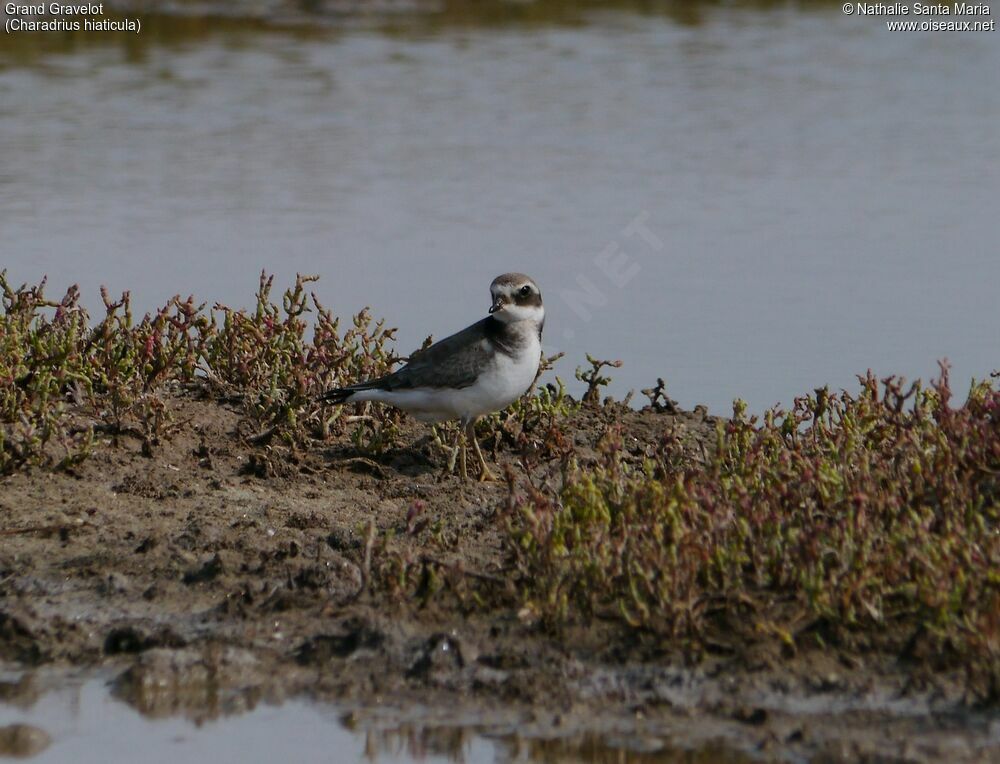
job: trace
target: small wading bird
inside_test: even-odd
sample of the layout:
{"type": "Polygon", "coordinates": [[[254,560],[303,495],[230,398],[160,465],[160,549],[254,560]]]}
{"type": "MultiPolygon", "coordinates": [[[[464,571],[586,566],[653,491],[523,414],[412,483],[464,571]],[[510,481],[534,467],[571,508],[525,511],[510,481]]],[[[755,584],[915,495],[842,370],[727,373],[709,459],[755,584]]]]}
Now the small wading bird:
{"type": "Polygon", "coordinates": [[[325,392],[323,400],[336,404],[376,401],[386,403],[411,413],[420,421],[437,422],[457,419],[461,422],[449,467],[453,469],[455,456],[460,456],[460,475],[466,480],[466,442],[471,441],[479,464],[481,481],[494,480],[475,437],[474,427],[479,417],[504,408],[516,400],[530,388],[537,375],[541,354],[541,334],[544,322],[544,310],[540,290],[531,278],[521,273],[508,273],[495,278],[490,286],[492,301],[488,316],[463,330],[413,354],[402,368],[384,377],[325,392]]]}

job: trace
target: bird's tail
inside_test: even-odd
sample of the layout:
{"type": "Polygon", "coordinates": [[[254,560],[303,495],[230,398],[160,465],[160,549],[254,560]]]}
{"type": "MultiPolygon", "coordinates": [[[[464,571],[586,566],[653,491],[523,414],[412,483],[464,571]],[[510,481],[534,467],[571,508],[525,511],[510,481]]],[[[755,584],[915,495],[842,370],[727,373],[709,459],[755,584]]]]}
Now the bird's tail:
{"type": "Polygon", "coordinates": [[[336,404],[342,404],[348,402],[349,398],[357,391],[349,388],[336,388],[327,391],[320,396],[320,400],[327,403],[336,404]]]}

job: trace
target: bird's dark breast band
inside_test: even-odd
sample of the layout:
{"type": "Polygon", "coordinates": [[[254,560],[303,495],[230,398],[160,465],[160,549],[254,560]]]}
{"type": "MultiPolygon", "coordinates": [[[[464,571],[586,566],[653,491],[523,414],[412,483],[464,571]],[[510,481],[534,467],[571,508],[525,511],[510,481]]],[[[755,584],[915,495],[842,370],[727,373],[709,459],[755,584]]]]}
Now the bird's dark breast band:
{"type": "Polygon", "coordinates": [[[485,336],[497,351],[509,357],[513,358],[526,343],[521,333],[510,330],[509,326],[491,316],[484,320],[485,336]]]}

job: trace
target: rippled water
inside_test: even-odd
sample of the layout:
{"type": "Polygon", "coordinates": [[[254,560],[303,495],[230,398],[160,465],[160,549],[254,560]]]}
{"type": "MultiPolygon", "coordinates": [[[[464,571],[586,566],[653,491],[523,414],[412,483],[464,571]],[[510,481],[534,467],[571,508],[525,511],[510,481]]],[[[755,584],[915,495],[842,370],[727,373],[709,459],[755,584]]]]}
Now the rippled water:
{"type": "Polygon", "coordinates": [[[700,5],[646,13],[619,10],[546,13],[519,4],[520,22],[439,14],[281,26],[237,21],[146,19],[143,34],[126,39],[6,38],[0,47],[0,262],[18,282],[49,276],[54,288],[78,281],[93,306],[99,285],[128,290],[148,309],[176,292],[247,305],[262,267],[289,281],[297,271],[320,274],[319,295],[343,314],[368,304],[399,327],[403,350],[468,324],[487,308],[487,283],[499,272],[517,269],[535,274],[547,298],[549,349],[568,351],[561,373],[567,377],[586,352],[624,360],[616,393],[666,377],[669,393],[687,407],[703,401],[722,414],[737,395],[759,409],[825,383],[848,387],[865,368],[928,377],[945,355],[954,362],[959,385],[1000,365],[996,212],[1000,191],[1000,89],[1000,39],[994,34],[889,34],[879,20],[843,16],[838,5],[700,5]]]}

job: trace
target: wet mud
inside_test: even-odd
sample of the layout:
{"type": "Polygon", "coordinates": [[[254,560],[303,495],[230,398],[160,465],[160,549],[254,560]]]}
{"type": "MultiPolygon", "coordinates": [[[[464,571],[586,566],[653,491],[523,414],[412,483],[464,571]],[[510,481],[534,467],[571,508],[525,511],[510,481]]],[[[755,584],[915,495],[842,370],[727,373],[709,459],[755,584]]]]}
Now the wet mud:
{"type": "MultiPolygon", "coordinates": [[[[509,498],[509,485],[466,483],[440,473],[444,459],[425,426],[406,423],[398,447],[376,457],[359,454],[347,438],[302,451],[249,441],[237,407],[179,397],[168,400],[173,425],[152,449],[126,437],[100,444],[93,456],[69,472],[25,471],[0,479],[0,659],[8,677],[0,686],[3,702],[29,704],[38,694],[31,672],[90,669],[110,672],[114,695],[146,715],[211,719],[297,696],[340,704],[352,729],[417,724],[423,729],[473,727],[497,736],[517,734],[543,760],[572,760],[594,740],[611,741],[639,761],[669,760],[678,751],[724,752],[731,760],[784,758],[824,761],[988,761],[1000,755],[1000,719],[994,709],[973,707],[963,693],[961,678],[929,674],[891,654],[846,654],[834,648],[783,652],[735,631],[727,644],[694,658],[675,645],[643,642],[614,622],[597,621],[559,634],[548,633],[513,606],[488,602],[479,607],[447,595],[414,599],[371,585],[372,537],[390,536],[408,558],[431,557],[461,575],[501,580],[506,576],[501,513],[509,498]],[[423,531],[414,533],[416,506],[423,531]]],[[[620,426],[636,459],[669,427],[684,426],[694,451],[712,447],[716,422],[703,412],[638,411],[613,405],[575,412],[566,427],[584,464],[609,426],[620,426]]],[[[4,751],[44,746],[44,732],[9,728],[0,731],[4,751]]],[[[528,480],[512,455],[501,449],[492,458],[528,480]]]]}

